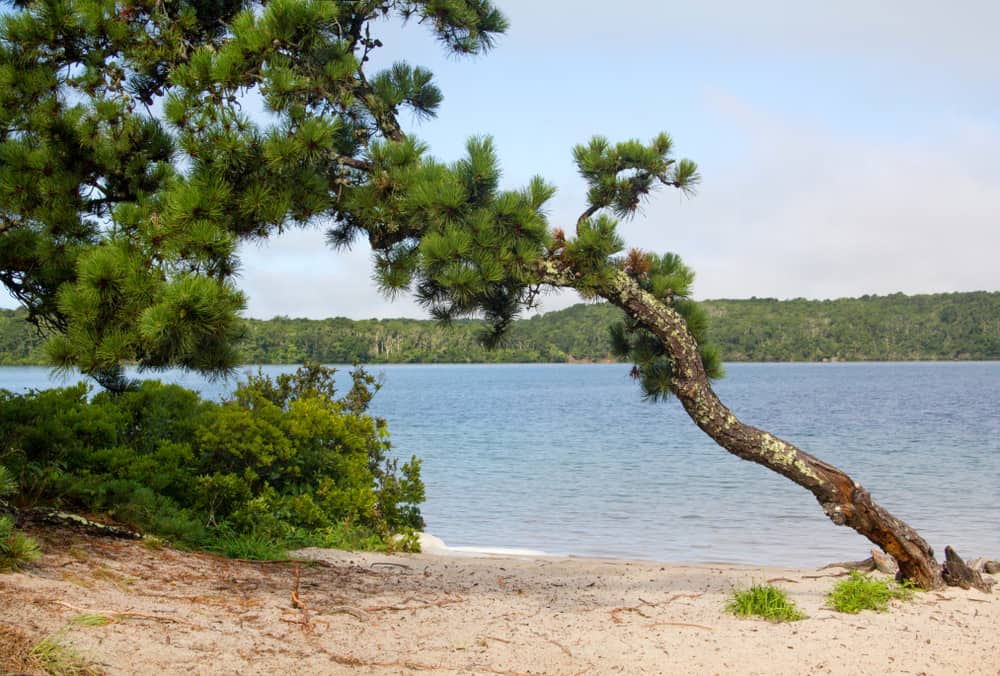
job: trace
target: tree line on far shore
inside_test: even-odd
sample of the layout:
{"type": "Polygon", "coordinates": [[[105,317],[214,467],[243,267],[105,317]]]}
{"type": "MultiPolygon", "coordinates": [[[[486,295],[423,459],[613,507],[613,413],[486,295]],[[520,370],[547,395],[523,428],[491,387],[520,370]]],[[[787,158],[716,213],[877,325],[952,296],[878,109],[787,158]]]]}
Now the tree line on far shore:
{"type": "MultiPolygon", "coordinates": [[[[721,348],[724,361],[815,361],[1000,360],[1000,292],[968,292],[909,296],[902,294],[831,300],[780,300],[761,298],[704,301],[704,306],[711,318],[710,335],[721,348]]],[[[243,337],[238,346],[246,363],[299,363],[310,359],[324,363],[397,363],[560,362],[613,360],[606,326],[620,319],[621,311],[607,303],[574,305],[570,308],[516,321],[504,343],[494,350],[486,350],[476,338],[484,325],[474,320],[455,321],[446,327],[428,319],[351,320],[344,318],[317,320],[277,317],[269,320],[245,319],[243,337]]],[[[24,310],[0,310],[0,365],[45,364],[44,339],[26,320],[24,310]]]]}

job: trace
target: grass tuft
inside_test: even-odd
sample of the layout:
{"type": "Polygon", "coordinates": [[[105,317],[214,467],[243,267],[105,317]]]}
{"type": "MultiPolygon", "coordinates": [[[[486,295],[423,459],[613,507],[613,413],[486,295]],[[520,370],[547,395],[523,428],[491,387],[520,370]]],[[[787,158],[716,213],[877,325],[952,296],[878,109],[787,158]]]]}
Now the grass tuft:
{"type": "Polygon", "coordinates": [[[287,548],[276,539],[252,533],[237,534],[230,533],[220,537],[211,549],[228,558],[259,560],[274,560],[287,558],[287,548]]]}
{"type": "Polygon", "coordinates": [[[70,621],[74,625],[90,627],[104,626],[113,623],[112,619],[104,615],[97,613],[82,613],[72,618],[70,621]]]}
{"type": "Polygon", "coordinates": [[[808,616],[802,613],[788,597],[785,591],[771,585],[753,585],[748,589],[734,589],[725,611],[741,617],[758,616],[774,622],[803,620],[808,616]]]}
{"type": "Polygon", "coordinates": [[[38,544],[35,540],[15,529],[13,518],[3,515],[0,519],[0,572],[16,572],[25,565],[39,558],[41,554],[38,544]]]}
{"type": "Polygon", "coordinates": [[[837,611],[856,615],[863,610],[887,611],[891,599],[908,600],[913,596],[913,588],[905,584],[901,585],[893,581],[876,578],[852,570],[850,576],[838,582],[828,596],[827,605],[837,611]]]}
{"type": "Polygon", "coordinates": [[[90,661],[64,642],[61,632],[56,632],[37,643],[30,653],[30,658],[40,665],[44,673],[61,676],[99,676],[104,673],[90,661]]]}

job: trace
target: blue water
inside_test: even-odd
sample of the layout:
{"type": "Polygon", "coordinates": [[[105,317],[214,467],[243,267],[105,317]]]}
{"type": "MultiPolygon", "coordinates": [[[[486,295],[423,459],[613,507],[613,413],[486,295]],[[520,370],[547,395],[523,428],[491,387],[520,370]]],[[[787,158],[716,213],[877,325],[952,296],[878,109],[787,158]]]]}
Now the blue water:
{"type": "MultiPolygon", "coordinates": [[[[861,537],[828,521],[811,494],[765,469],[725,453],[693,425],[677,403],[644,404],[624,365],[394,365],[370,367],[384,378],[384,388],[373,400],[372,412],[387,419],[398,455],[421,457],[428,498],[423,508],[428,530],[453,546],[529,548],[556,554],[628,557],[676,561],[718,561],[809,566],[866,555],[871,545],[861,537]]],[[[921,532],[939,552],[949,543],[965,556],[1000,556],[1000,363],[731,364],[716,391],[742,420],[772,432],[850,473],[883,505],[921,532]]],[[[51,387],[46,368],[0,368],[0,388],[51,387]]],[[[201,390],[206,396],[220,397],[233,383],[208,383],[195,376],[169,372],[162,378],[201,390]]],[[[294,367],[264,367],[271,373],[294,367]]]]}

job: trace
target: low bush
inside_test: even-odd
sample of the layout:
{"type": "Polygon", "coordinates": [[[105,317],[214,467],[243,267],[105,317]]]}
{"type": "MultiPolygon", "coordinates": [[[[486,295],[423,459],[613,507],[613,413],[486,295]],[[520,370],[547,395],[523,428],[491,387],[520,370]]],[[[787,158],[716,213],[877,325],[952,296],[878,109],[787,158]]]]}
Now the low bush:
{"type": "MultiPolygon", "coordinates": [[[[8,515],[0,515],[0,572],[15,572],[28,563],[40,557],[40,551],[38,544],[31,538],[16,530],[13,518],[8,515]]],[[[0,464],[0,507],[5,505],[5,499],[17,493],[17,484],[13,476],[4,466],[0,464]]]]}
{"type": "Polygon", "coordinates": [[[901,585],[893,581],[873,577],[853,570],[848,577],[838,582],[828,596],[827,605],[837,611],[856,615],[863,610],[887,611],[891,599],[906,600],[912,597],[914,592],[912,587],[905,584],[901,585]]]}
{"type": "Polygon", "coordinates": [[[291,546],[344,544],[361,548],[387,548],[396,534],[406,534],[424,525],[418,507],[425,497],[417,458],[401,463],[393,457],[386,423],[366,413],[378,385],[362,368],[353,369],[351,389],[338,398],[332,370],[312,363],[275,379],[259,374],[238,385],[231,398],[217,404],[183,388],[148,380],[119,395],[103,392],[90,397],[86,385],[16,395],[0,391],[0,463],[7,466],[20,489],[10,499],[19,507],[50,506],[99,516],[167,539],[177,545],[216,551],[240,558],[271,557],[291,546]]]}
{"type": "Polygon", "coordinates": [[[808,617],[798,609],[783,590],[771,585],[753,585],[747,589],[737,589],[733,591],[726,607],[727,612],[741,617],[758,616],[774,622],[789,621],[796,621],[808,617]]]}

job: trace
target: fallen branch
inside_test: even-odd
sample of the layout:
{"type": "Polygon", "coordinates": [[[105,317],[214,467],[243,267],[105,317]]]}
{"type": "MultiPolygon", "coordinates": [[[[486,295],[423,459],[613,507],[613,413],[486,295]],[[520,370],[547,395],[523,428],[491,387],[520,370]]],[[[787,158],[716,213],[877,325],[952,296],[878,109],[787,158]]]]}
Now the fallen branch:
{"type": "Polygon", "coordinates": [[[142,533],[126,528],[97,522],[77,514],[42,508],[33,508],[31,509],[15,509],[15,518],[19,527],[31,524],[39,524],[59,526],[73,529],[90,535],[113,538],[138,540],[145,538],[142,533]]]}
{"type": "Polygon", "coordinates": [[[833,563],[824,566],[819,570],[835,567],[841,567],[850,570],[857,570],[863,572],[867,572],[878,571],[886,574],[895,575],[899,569],[897,563],[890,557],[875,549],[871,549],[871,556],[861,561],[852,561],[833,563]]]}
{"type": "Polygon", "coordinates": [[[873,557],[869,557],[859,561],[848,561],[831,563],[823,566],[818,570],[823,570],[831,568],[844,568],[850,570],[855,570],[863,572],[869,572],[875,570],[875,565],[873,557]]]}

